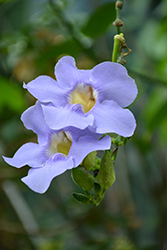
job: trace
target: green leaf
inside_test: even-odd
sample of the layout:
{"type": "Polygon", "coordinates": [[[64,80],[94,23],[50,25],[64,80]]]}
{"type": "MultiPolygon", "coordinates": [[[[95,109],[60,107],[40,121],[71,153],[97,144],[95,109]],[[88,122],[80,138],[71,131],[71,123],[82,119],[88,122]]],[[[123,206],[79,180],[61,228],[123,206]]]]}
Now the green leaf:
{"type": "Polygon", "coordinates": [[[115,175],[113,163],[111,156],[111,152],[109,151],[105,151],[102,159],[99,172],[96,178],[98,182],[103,190],[104,191],[108,189],[115,181],[115,175]]]}
{"type": "Polygon", "coordinates": [[[90,204],[89,198],[85,195],[80,193],[74,193],[72,194],[75,200],[83,204],[88,204],[86,205],[90,204]]]}
{"type": "Polygon", "coordinates": [[[116,17],[115,4],[116,3],[109,3],[99,7],[91,16],[86,24],[82,29],[81,31],[87,36],[94,38],[104,33],[112,22],[114,21],[116,17]]]}
{"type": "Polygon", "coordinates": [[[92,174],[91,174],[86,170],[82,167],[80,166],[76,168],[73,168],[71,172],[73,181],[80,187],[87,191],[91,190],[93,187],[95,180],[92,174]]]}
{"type": "Polygon", "coordinates": [[[18,112],[22,112],[25,107],[25,100],[24,100],[22,92],[20,87],[14,82],[5,78],[1,77],[0,80],[0,112],[2,111],[4,107],[7,107],[13,111],[18,112]]]}
{"type": "Polygon", "coordinates": [[[85,157],[83,161],[82,165],[85,169],[89,171],[95,164],[95,160],[97,152],[95,151],[92,152],[85,157]]]}

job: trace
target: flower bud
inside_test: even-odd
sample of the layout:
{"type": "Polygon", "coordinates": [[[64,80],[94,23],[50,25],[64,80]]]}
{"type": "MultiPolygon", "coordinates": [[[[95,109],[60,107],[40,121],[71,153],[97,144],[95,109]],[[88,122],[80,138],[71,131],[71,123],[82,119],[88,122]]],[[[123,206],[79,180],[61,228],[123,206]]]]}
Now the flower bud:
{"type": "Polygon", "coordinates": [[[105,151],[103,157],[101,161],[100,169],[98,174],[96,178],[101,187],[103,191],[106,191],[115,181],[115,174],[113,165],[113,161],[112,160],[110,151],[105,151]]]}
{"type": "Polygon", "coordinates": [[[89,191],[93,188],[95,180],[92,174],[91,174],[86,170],[82,167],[80,166],[76,168],[73,168],[72,171],[72,178],[75,183],[80,187],[84,189],[85,191],[89,191]]]}
{"type": "Polygon", "coordinates": [[[117,27],[118,25],[120,27],[124,25],[124,22],[122,20],[118,19],[117,19],[113,22],[113,26],[117,27]]]}
{"type": "Polygon", "coordinates": [[[95,160],[97,152],[95,151],[94,151],[90,153],[84,158],[82,165],[85,169],[89,171],[95,164],[95,160]]]}
{"type": "Polygon", "coordinates": [[[116,8],[122,9],[123,5],[122,1],[116,1],[116,8]]]}

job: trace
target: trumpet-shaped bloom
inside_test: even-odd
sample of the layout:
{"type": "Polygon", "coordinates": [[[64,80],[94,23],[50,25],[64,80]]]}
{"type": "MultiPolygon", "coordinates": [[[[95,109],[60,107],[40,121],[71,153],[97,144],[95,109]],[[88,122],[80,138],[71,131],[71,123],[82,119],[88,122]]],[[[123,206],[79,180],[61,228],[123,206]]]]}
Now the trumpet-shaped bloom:
{"type": "Polygon", "coordinates": [[[21,179],[23,182],[36,192],[40,193],[44,193],[48,188],[53,178],[61,174],[67,170],[77,167],[90,152],[98,150],[104,150],[109,149],[111,144],[111,140],[109,136],[106,136],[100,140],[101,134],[93,133],[87,129],[82,130],[72,127],[65,127],[58,130],[53,130],[49,128],[45,121],[42,108],[40,102],[35,103],[37,104],[28,109],[23,113],[21,118],[26,128],[31,130],[37,134],[38,138],[38,143],[27,143],[20,147],[15,154],[13,158],[3,157],[6,162],[14,167],[19,168],[25,165],[29,165],[31,168],[29,171],[27,176],[21,179]]]}
{"type": "Polygon", "coordinates": [[[90,70],[81,70],[76,68],[74,57],[66,56],[59,60],[55,67],[55,74],[57,81],[47,76],[40,76],[26,85],[25,83],[23,88],[27,88],[30,93],[45,105],[42,106],[45,117],[47,123],[51,129],[59,129],[66,126],[74,126],[81,129],[85,129],[87,127],[92,131],[98,133],[116,133],[125,137],[131,136],[134,132],[136,125],[135,119],[133,115],[126,107],[132,103],[136,97],[137,93],[137,88],[134,80],[128,76],[126,68],[118,63],[106,62],[101,63],[90,70]]]}

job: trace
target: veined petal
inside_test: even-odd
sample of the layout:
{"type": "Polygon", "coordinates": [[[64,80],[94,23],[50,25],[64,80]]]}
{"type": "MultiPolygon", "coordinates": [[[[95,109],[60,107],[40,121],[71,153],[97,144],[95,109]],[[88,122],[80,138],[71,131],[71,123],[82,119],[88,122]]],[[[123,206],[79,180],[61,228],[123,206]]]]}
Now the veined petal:
{"type": "Polygon", "coordinates": [[[68,158],[68,159],[62,156],[59,155],[54,158],[56,159],[53,158],[46,162],[45,166],[44,166],[40,168],[30,169],[27,176],[23,178],[22,179],[23,182],[31,189],[36,192],[40,193],[44,193],[48,188],[53,178],[61,174],[67,170],[73,168],[74,165],[73,162],[72,158],[68,158]]]}
{"type": "Polygon", "coordinates": [[[111,143],[111,138],[108,136],[106,136],[100,140],[98,140],[89,135],[85,135],[85,136],[80,137],[78,141],[74,141],[72,145],[69,153],[69,157],[72,156],[74,160],[75,166],[76,168],[83,160],[90,152],[98,150],[105,150],[110,149],[111,143]]]}
{"type": "Polygon", "coordinates": [[[128,109],[124,109],[120,107],[116,102],[107,100],[95,106],[97,107],[93,109],[89,112],[94,115],[95,121],[96,132],[99,133],[115,133],[125,137],[129,137],[132,136],[136,127],[136,123],[135,119],[133,115],[128,109]]]}
{"type": "Polygon", "coordinates": [[[23,86],[23,87],[29,91],[32,95],[40,101],[46,103],[51,102],[56,106],[61,106],[66,105],[65,91],[58,85],[57,81],[48,76],[40,76],[33,80],[26,85],[25,83],[23,86]]]}
{"type": "Polygon", "coordinates": [[[37,144],[35,143],[26,143],[20,147],[13,157],[14,158],[4,157],[3,157],[6,162],[10,165],[15,166],[13,167],[19,168],[23,166],[28,165],[31,167],[38,167],[43,165],[47,159],[47,158],[44,152],[45,149],[37,144]]]}
{"type": "Polygon", "coordinates": [[[48,135],[50,132],[50,130],[46,124],[46,122],[45,122],[42,108],[39,102],[35,102],[37,103],[33,106],[29,108],[22,114],[21,119],[24,124],[24,125],[26,128],[31,130],[38,135],[38,141],[40,145],[45,145],[47,142],[48,135]]]}
{"type": "Polygon", "coordinates": [[[98,95],[99,102],[101,102],[105,100],[112,100],[116,102],[122,107],[126,107],[128,106],[133,102],[137,95],[138,90],[134,80],[129,76],[128,75],[126,68],[120,64],[111,62],[103,62],[93,68],[91,76],[92,86],[98,90],[99,96],[98,95]]]}
{"type": "Polygon", "coordinates": [[[92,71],[93,70],[81,70],[77,69],[74,58],[70,56],[63,56],[58,62],[55,67],[55,75],[57,80],[60,87],[65,88],[69,88],[73,87],[77,84],[82,83],[87,83],[87,85],[90,81],[90,75],[92,71]]]}
{"type": "Polygon", "coordinates": [[[57,108],[52,106],[48,106],[42,105],[46,122],[49,127],[49,128],[58,130],[68,126],[73,126],[77,128],[84,129],[89,125],[92,125],[94,120],[93,115],[85,116],[81,108],[81,105],[76,104],[72,106],[71,107],[67,106],[63,108],[57,108]]]}

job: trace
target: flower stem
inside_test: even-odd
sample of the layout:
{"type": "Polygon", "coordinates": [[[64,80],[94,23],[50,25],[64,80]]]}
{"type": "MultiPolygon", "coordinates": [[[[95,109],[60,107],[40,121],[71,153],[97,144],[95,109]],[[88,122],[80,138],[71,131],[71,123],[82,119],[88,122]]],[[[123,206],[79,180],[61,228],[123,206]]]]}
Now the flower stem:
{"type": "Polygon", "coordinates": [[[118,55],[121,42],[124,42],[125,41],[124,36],[122,33],[118,35],[116,35],[114,37],[114,44],[112,56],[112,62],[117,62],[117,59],[118,55]]]}
{"type": "Polygon", "coordinates": [[[116,13],[116,19],[113,23],[113,24],[117,29],[117,34],[121,33],[120,32],[120,27],[123,26],[124,23],[122,21],[120,17],[120,10],[122,9],[123,5],[123,0],[117,0],[115,5],[116,13]]]}

